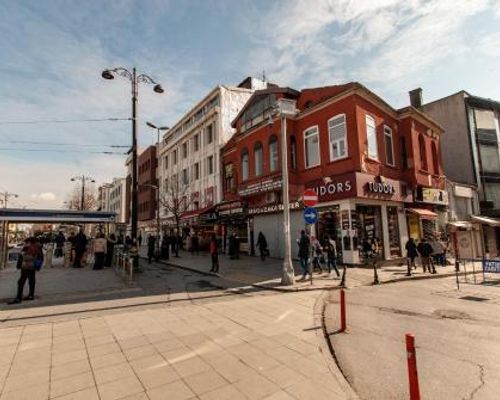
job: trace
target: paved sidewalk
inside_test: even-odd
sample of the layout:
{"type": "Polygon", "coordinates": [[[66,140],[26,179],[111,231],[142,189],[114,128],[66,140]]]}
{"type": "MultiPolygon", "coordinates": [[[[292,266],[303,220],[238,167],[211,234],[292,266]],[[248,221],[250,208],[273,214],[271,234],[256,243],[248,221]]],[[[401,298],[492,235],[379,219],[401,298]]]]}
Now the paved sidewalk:
{"type": "MultiPolygon", "coordinates": [[[[309,280],[301,281],[301,269],[298,262],[294,260],[294,266],[296,277],[296,284],[292,287],[281,286],[282,260],[271,258],[261,261],[259,257],[241,255],[239,260],[231,260],[227,255],[220,255],[220,276],[226,280],[235,282],[245,285],[252,285],[257,287],[285,291],[292,291],[338,289],[341,280],[334,273],[314,274],[312,286],[309,280]]],[[[423,273],[420,266],[413,270],[411,277],[406,276],[407,268],[399,262],[390,263],[384,262],[377,270],[379,282],[383,284],[412,279],[433,279],[456,275],[454,265],[448,265],[444,267],[436,267],[438,274],[423,273]]],[[[201,252],[197,255],[182,251],[179,258],[172,257],[167,261],[161,261],[170,265],[215,276],[215,274],[209,272],[211,264],[209,254],[201,252]]],[[[365,267],[356,267],[348,266],[346,273],[346,285],[351,287],[374,284],[374,273],[373,268],[365,267]]],[[[339,267],[340,275],[344,271],[339,267]]],[[[469,274],[473,271],[469,268],[469,274]]],[[[476,270],[480,270],[479,265],[476,270]]],[[[140,254],[144,256],[145,252],[140,254]]]]}
{"type": "Polygon", "coordinates": [[[332,362],[331,356],[324,347],[324,338],[318,313],[313,313],[318,295],[315,291],[261,296],[235,296],[229,301],[214,301],[207,303],[188,302],[143,310],[101,315],[89,318],[75,318],[60,322],[52,322],[0,329],[0,400],[47,399],[72,400],[155,400],[159,399],[178,400],[194,399],[211,400],[265,399],[269,400],[306,399],[356,399],[332,362]]]}

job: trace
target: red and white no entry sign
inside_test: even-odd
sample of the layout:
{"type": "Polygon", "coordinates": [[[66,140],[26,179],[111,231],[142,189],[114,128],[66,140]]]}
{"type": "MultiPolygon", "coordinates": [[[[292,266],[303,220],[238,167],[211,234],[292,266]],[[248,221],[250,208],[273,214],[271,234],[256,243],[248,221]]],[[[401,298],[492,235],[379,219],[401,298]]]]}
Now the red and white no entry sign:
{"type": "Polygon", "coordinates": [[[315,206],[318,202],[318,197],[316,193],[313,189],[306,189],[304,192],[303,197],[303,201],[306,206],[311,207],[315,206]]]}

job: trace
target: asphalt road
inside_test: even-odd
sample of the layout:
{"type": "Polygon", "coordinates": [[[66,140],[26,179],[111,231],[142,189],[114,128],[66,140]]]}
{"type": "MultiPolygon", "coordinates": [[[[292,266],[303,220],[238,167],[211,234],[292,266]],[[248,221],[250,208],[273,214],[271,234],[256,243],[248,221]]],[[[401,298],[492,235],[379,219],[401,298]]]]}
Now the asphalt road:
{"type": "Polygon", "coordinates": [[[457,291],[454,280],[447,279],[416,281],[370,287],[357,287],[346,292],[348,333],[335,333],[339,325],[339,292],[331,292],[330,302],[325,311],[325,320],[338,363],[344,375],[361,398],[377,400],[409,399],[405,341],[405,333],[413,333],[416,339],[418,372],[422,399],[439,399],[496,400],[500,398],[500,286],[464,285],[457,291]]]}

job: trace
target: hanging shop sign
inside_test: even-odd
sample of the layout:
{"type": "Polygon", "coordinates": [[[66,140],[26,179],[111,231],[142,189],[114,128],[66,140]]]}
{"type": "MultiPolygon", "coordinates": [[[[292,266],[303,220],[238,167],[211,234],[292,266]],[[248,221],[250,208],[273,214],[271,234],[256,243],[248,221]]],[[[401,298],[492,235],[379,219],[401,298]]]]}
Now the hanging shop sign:
{"type": "Polygon", "coordinates": [[[234,202],[225,203],[217,205],[217,210],[219,214],[220,215],[227,215],[240,214],[244,212],[244,206],[242,202],[238,201],[234,201],[234,202]]]}
{"type": "Polygon", "coordinates": [[[270,179],[253,183],[242,187],[238,192],[240,196],[246,196],[273,191],[282,188],[282,182],[281,177],[277,179],[270,179]]]}
{"type": "MultiPolygon", "coordinates": [[[[271,205],[264,206],[258,207],[252,207],[248,209],[248,215],[264,214],[278,212],[283,210],[283,204],[273,204],[271,205]]],[[[289,207],[291,210],[294,209],[298,209],[300,206],[299,202],[291,202],[289,207]]]]}
{"type": "Polygon", "coordinates": [[[448,193],[443,190],[431,188],[425,188],[419,187],[416,191],[415,201],[425,203],[443,205],[448,205],[448,193]]]}

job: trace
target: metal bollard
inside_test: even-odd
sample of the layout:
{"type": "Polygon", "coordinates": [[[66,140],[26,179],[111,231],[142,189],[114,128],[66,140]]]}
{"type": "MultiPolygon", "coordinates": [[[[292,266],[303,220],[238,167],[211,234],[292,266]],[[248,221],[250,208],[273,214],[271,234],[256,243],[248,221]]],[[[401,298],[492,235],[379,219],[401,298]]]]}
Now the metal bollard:
{"type": "Polygon", "coordinates": [[[345,288],[346,286],[345,282],[346,280],[346,273],[347,269],[345,264],[344,263],[342,277],[339,286],[345,288]]]}
{"type": "Polygon", "coordinates": [[[410,400],[420,400],[420,396],[418,376],[416,358],[415,343],[415,339],[413,334],[406,333],[406,343],[407,361],[409,382],[409,386],[410,400]]]}
{"type": "Polygon", "coordinates": [[[340,289],[340,321],[341,323],[340,332],[345,332],[346,328],[346,315],[345,298],[345,294],[344,289],[340,289]]]}

